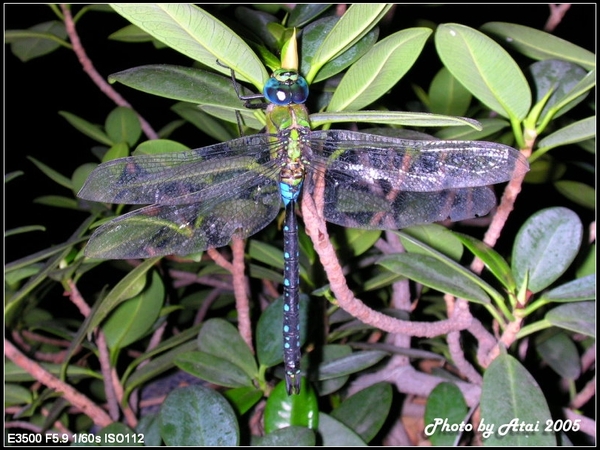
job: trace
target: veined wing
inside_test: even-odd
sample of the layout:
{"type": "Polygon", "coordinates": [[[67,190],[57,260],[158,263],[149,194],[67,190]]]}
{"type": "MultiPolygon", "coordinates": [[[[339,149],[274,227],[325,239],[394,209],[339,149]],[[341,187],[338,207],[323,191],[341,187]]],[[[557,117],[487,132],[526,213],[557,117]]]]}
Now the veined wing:
{"type": "Polygon", "coordinates": [[[263,134],[244,137],[227,142],[188,151],[154,155],[142,155],[118,159],[99,165],[88,178],[78,195],[81,198],[98,202],[128,204],[187,204],[205,200],[215,195],[215,186],[218,191],[223,184],[242,177],[251,178],[256,172],[266,175],[277,163],[270,157],[276,143],[271,136],[263,134]]]}
{"type": "Polygon", "coordinates": [[[311,136],[311,146],[312,154],[307,157],[313,170],[326,171],[328,177],[340,184],[351,186],[356,183],[377,186],[387,186],[387,190],[395,190],[419,192],[433,192],[448,189],[483,186],[508,181],[511,177],[528,171],[528,163],[521,153],[510,147],[497,143],[474,141],[444,141],[408,140],[342,130],[330,130],[328,131],[312,131],[311,136]]]}
{"type": "Polygon", "coordinates": [[[258,232],[273,220],[280,209],[281,201],[276,178],[254,174],[241,182],[239,178],[235,184],[220,183],[221,189],[212,187],[198,192],[198,196],[204,196],[204,201],[198,203],[182,204],[155,204],[136,210],[112,220],[97,229],[92,236],[85,250],[86,256],[107,259],[147,258],[154,256],[175,254],[184,255],[204,250],[211,247],[220,247],[228,244],[232,237],[245,238],[258,232]]]}

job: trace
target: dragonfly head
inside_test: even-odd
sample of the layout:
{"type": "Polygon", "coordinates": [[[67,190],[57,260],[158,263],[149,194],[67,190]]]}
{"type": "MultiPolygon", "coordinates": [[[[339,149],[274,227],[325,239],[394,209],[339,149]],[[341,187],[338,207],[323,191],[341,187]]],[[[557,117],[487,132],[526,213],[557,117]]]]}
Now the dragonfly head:
{"type": "Polygon", "coordinates": [[[265,85],[263,92],[264,97],[270,102],[279,106],[285,106],[293,103],[298,104],[304,103],[307,99],[309,91],[308,84],[304,78],[299,75],[297,71],[289,69],[277,69],[265,85]]]}

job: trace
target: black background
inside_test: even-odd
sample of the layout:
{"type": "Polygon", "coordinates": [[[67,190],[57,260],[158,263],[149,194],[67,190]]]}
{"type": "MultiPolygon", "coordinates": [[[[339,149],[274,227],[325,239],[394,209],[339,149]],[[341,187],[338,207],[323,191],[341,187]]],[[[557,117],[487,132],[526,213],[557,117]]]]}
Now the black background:
{"type": "MultiPolygon", "coordinates": [[[[89,152],[96,143],[73,128],[57,112],[67,111],[102,126],[107,115],[115,106],[89,79],[72,51],[62,48],[51,54],[23,63],[12,54],[9,46],[5,45],[4,91],[5,145],[5,173],[22,170],[25,174],[5,186],[5,229],[34,224],[45,224],[48,228],[46,232],[35,232],[6,239],[6,262],[65,241],[86,217],[86,213],[33,205],[32,200],[39,195],[61,195],[72,197],[70,192],[48,179],[25,157],[32,156],[69,177],[80,164],[97,160],[89,152]]],[[[129,23],[116,13],[90,12],[76,26],[86,52],[102,76],[144,64],[160,63],[190,65],[189,59],[168,49],[156,50],[152,44],[126,44],[108,40],[108,36],[129,23]]],[[[464,5],[398,5],[392,20],[388,25],[390,32],[420,24],[420,18],[437,24],[454,22],[477,28],[488,21],[506,21],[542,29],[549,15],[549,6],[544,4],[464,5]]],[[[596,4],[573,5],[553,34],[595,52],[596,32],[596,4]]],[[[175,102],[138,92],[120,85],[114,86],[157,130],[178,117],[168,109],[175,102]]],[[[4,5],[5,29],[22,29],[57,18],[47,5],[4,5]]],[[[441,67],[428,68],[426,62],[430,60],[423,54],[401,88],[411,90],[410,82],[427,89],[432,75],[441,67]]],[[[210,140],[189,124],[170,137],[192,148],[210,144],[210,140]]],[[[434,54],[433,46],[429,43],[425,51],[434,54]]],[[[72,11],[77,12],[82,6],[74,5],[72,11]]],[[[415,95],[410,91],[408,97],[415,95]]]]}

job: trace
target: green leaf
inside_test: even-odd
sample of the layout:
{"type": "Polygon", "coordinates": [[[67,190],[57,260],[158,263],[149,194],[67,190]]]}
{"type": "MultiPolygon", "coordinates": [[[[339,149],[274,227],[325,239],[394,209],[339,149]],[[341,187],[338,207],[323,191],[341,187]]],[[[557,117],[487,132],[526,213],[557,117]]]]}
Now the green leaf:
{"type": "Polygon", "coordinates": [[[246,387],[252,386],[252,378],[239,366],[229,360],[237,354],[225,352],[221,356],[227,356],[227,358],[217,356],[201,351],[193,351],[180,354],[175,358],[176,366],[194,376],[214,384],[231,388],[246,387]]]}
{"type": "Polygon", "coordinates": [[[468,126],[448,127],[438,131],[434,134],[437,138],[445,140],[483,140],[509,127],[510,124],[504,119],[496,118],[483,118],[479,120],[482,130],[473,129],[475,128],[468,126]]]}
{"type": "MultiPolygon", "coordinates": [[[[118,82],[138,90],[162,97],[173,99],[202,106],[206,108],[216,107],[229,112],[228,122],[236,123],[235,112],[241,113],[244,123],[259,129],[263,126],[256,119],[253,112],[244,107],[243,103],[238,97],[230,77],[226,77],[200,69],[171,65],[144,65],[110,75],[109,82],[118,82]]],[[[238,84],[238,88],[241,95],[248,95],[253,93],[238,84]]]]}
{"type": "Polygon", "coordinates": [[[376,364],[384,358],[389,355],[388,352],[376,350],[369,351],[359,351],[343,357],[320,364],[318,371],[318,379],[322,381],[352,374],[363,370],[376,364]]]}
{"type": "Polygon", "coordinates": [[[542,294],[539,300],[544,300],[554,302],[569,302],[591,300],[595,299],[596,295],[596,278],[595,273],[572,281],[564,284],[542,294]]]}
{"type": "Polygon", "coordinates": [[[316,446],[316,439],[314,431],[304,427],[296,426],[289,426],[289,427],[278,429],[264,436],[257,436],[253,435],[251,438],[251,445],[264,447],[269,446],[280,447],[301,447],[316,446]]]}
{"type": "Polygon", "coordinates": [[[435,76],[431,83],[429,90],[429,109],[432,113],[459,116],[465,115],[471,102],[472,97],[470,93],[450,72],[446,67],[442,67],[435,76]]]}
{"type": "Polygon", "coordinates": [[[288,395],[284,381],[279,382],[271,392],[271,394],[267,400],[264,411],[264,427],[267,434],[279,429],[291,426],[301,426],[313,429],[318,427],[320,416],[317,397],[314,391],[310,385],[306,383],[304,376],[301,381],[300,394],[288,395]]]}
{"type": "Polygon", "coordinates": [[[569,336],[564,331],[557,332],[544,333],[537,335],[535,341],[537,350],[542,359],[558,374],[563,378],[574,380],[578,379],[581,373],[581,365],[578,352],[577,347],[569,336]]]}
{"type": "Polygon", "coordinates": [[[483,34],[467,26],[456,24],[442,24],[437,29],[435,35],[435,42],[437,51],[443,63],[457,80],[487,107],[505,117],[520,121],[525,118],[531,106],[531,93],[527,82],[520,68],[505,50],[492,40],[483,34]]]}
{"type": "Polygon", "coordinates": [[[568,303],[552,309],[546,314],[545,319],[552,325],[589,336],[595,337],[595,320],[596,316],[595,311],[595,302],[587,302],[568,303]]]}
{"type": "Polygon", "coordinates": [[[26,157],[35,164],[37,168],[43,172],[47,176],[58,184],[72,191],[72,184],[71,180],[53,169],[52,168],[30,156],[26,157]]]}
{"type": "Polygon", "coordinates": [[[160,436],[159,417],[158,413],[155,414],[149,414],[141,417],[136,428],[136,432],[142,434],[144,437],[144,446],[162,446],[162,440],[160,436]]]}
{"type": "Polygon", "coordinates": [[[460,241],[453,232],[438,224],[427,224],[414,226],[403,229],[400,238],[405,249],[410,253],[432,254],[426,246],[438,251],[456,261],[461,259],[463,252],[463,246],[460,241]],[[408,239],[404,235],[409,235],[412,239],[408,239]]]}
{"type": "Polygon", "coordinates": [[[572,62],[590,70],[595,68],[596,57],[593,53],[578,46],[555,36],[549,33],[532,28],[512,23],[498,22],[490,22],[483,25],[480,29],[484,32],[493,36],[499,41],[521,53],[535,60],[558,59],[572,62]]]}
{"type": "Polygon", "coordinates": [[[321,413],[318,431],[322,439],[322,446],[329,447],[337,446],[341,447],[362,446],[367,446],[366,442],[361,439],[355,432],[343,424],[339,421],[324,413],[321,413]]]}
{"type": "Polygon", "coordinates": [[[595,210],[596,204],[596,196],[594,188],[584,183],[568,180],[560,180],[554,183],[554,187],[565,197],[577,204],[591,210],[595,210]]]}
{"type": "Polygon", "coordinates": [[[127,398],[133,390],[154,378],[162,374],[175,367],[175,359],[180,354],[197,349],[197,343],[194,339],[193,341],[189,341],[170,349],[159,356],[153,359],[145,365],[136,370],[127,380],[125,384],[125,397],[127,398]]]}
{"type": "MultiPolygon", "coordinates": [[[[232,127],[229,123],[225,123],[221,120],[203,111],[199,106],[188,103],[180,102],[170,107],[174,112],[203,132],[217,141],[225,142],[239,137],[239,131],[236,126],[232,127]]],[[[243,121],[244,125],[258,129],[262,127],[261,123],[252,116],[243,116],[243,121]]]]}
{"type": "MultiPolygon", "coordinates": [[[[283,340],[282,336],[283,324],[283,298],[280,297],[270,305],[262,314],[258,322],[256,333],[256,348],[259,364],[269,367],[279,364],[283,359],[283,340]]],[[[302,346],[306,342],[306,338],[308,306],[308,297],[305,295],[300,295],[300,341],[302,346]]]]}
{"type": "Polygon", "coordinates": [[[432,127],[455,126],[469,126],[477,130],[481,130],[481,125],[475,120],[462,117],[456,117],[425,113],[413,112],[389,111],[347,111],[345,112],[331,112],[310,114],[310,119],[313,127],[317,127],[331,123],[359,122],[364,123],[373,123],[395,125],[401,125],[409,127],[432,127]]]}
{"type": "Polygon", "coordinates": [[[538,150],[534,153],[534,157],[540,153],[544,153],[553,148],[583,141],[595,137],[596,127],[596,116],[592,116],[573,123],[564,127],[545,137],[538,142],[538,150]]]}
{"type": "MultiPolygon", "coordinates": [[[[330,362],[352,355],[352,348],[347,345],[328,344],[323,346],[321,354],[321,360],[320,367],[330,362]]],[[[318,380],[315,387],[320,397],[339,391],[349,378],[348,373],[343,375],[325,380],[318,380]]]]}
{"type": "Polygon", "coordinates": [[[510,267],[504,258],[500,254],[483,242],[465,234],[454,232],[454,233],[460,240],[475,256],[481,260],[490,271],[503,285],[509,292],[516,292],[517,287],[512,273],[510,267]]]}
{"type": "Polygon", "coordinates": [[[165,290],[162,280],[157,272],[153,270],[150,283],[140,294],[119,305],[111,314],[104,323],[102,328],[106,337],[107,343],[113,354],[119,349],[123,348],[136,341],[145,335],[158,318],[165,296],[165,290]]]}
{"type": "Polygon", "coordinates": [[[118,142],[110,147],[102,157],[102,162],[106,162],[125,157],[129,156],[129,146],[124,142],[118,142]]]}
{"type": "Polygon", "coordinates": [[[11,43],[11,50],[14,55],[19,58],[22,62],[26,62],[35,58],[51,53],[57,49],[62,45],[67,47],[71,46],[65,41],[67,34],[64,23],[60,21],[55,20],[35,25],[26,30],[7,30],[5,34],[5,43],[11,43]]]}
{"type": "MultiPolygon", "coordinates": [[[[344,235],[341,242],[344,248],[344,251],[350,252],[354,256],[359,256],[368,250],[378,241],[381,236],[382,232],[381,230],[370,230],[350,228],[344,228],[344,235]]],[[[336,248],[340,247],[339,239],[334,236],[333,235],[332,240],[336,248]]]]}
{"type": "Polygon", "coordinates": [[[502,354],[493,361],[484,374],[481,397],[481,411],[482,423],[495,426],[493,432],[488,438],[484,437],[484,446],[552,446],[556,445],[555,435],[542,432],[547,421],[553,420],[543,393],[538,384],[528,371],[512,356],[502,354]],[[520,424],[525,424],[521,432],[518,428],[520,424]]]}
{"type": "Polygon", "coordinates": [[[5,390],[4,401],[5,407],[30,404],[33,402],[33,396],[30,390],[21,385],[10,383],[4,383],[5,390]]]}
{"type": "Polygon", "coordinates": [[[153,42],[153,37],[135,25],[131,24],[124,27],[108,36],[108,39],[122,42],[133,43],[153,42]]]}
{"type": "Polygon", "coordinates": [[[326,109],[330,111],[353,110],[359,110],[372,103],[391,89],[413,65],[423,48],[431,30],[427,28],[413,28],[398,32],[377,43],[370,51],[357,62],[351,66],[341,81],[326,109]]]}
{"type": "Polygon", "coordinates": [[[248,253],[251,258],[276,268],[279,269],[283,269],[284,264],[281,249],[263,242],[252,239],[249,244],[248,253]]]}
{"type": "Polygon", "coordinates": [[[134,146],[141,136],[142,131],[139,119],[135,112],[131,108],[125,107],[118,107],[111,111],[106,119],[105,128],[110,139],[115,143],[125,142],[130,147],[134,146]]]}
{"type": "Polygon", "coordinates": [[[323,38],[319,47],[313,54],[310,70],[306,74],[306,79],[310,85],[324,64],[338,56],[350,48],[372,29],[383,16],[391,7],[391,5],[379,4],[352,4],[327,35],[323,38]]]}
{"type": "MultiPolygon", "coordinates": [[[[4,364],[4,381],[8,383],[10,382],[19,383],[36,381],[35,377],[11,361],[6,360],[4,364]]],[[[74,382],[89,378],[102,379],[102,376],[98,373],[88,368],[72,365],[67,366],[66,374],[70,382],[74,382]]],[[[62,365],[60,364],[46,363],[39,363],[45,370],[58,377],[61,373],[62,365]]]]}
{"type": "Polygon", "coordinates": [[[114,144],[111,140],[98,125],[95,125],[68,112],[64,111],[59,111],[59,114],[65,118],[72,126],[85,135],[96,141],[101,143],[110,147],[114,144]]]}
{"type": "Polygon", "coordinates": [[[200,351],[222,358],[242,368],[249,377],[256,377],[258,373],[257,365],[251,350],[241,336],[236,328],[230,323],[223,319],[211,319],[203,325],[198,336],[198,347],[200,351]]]}
{"type": "Polygon", "coordinates": [[[141,143],[135,150],[135,151],[131,154],[135,156],[140,155],[144,155],[159,154],[180,152],[189,150],[190,148],[178,142],[166,139],[156,139],[154,140],[146,141],[141,143]]]}
{"type": "Polygon", "coordinates": [[[189,57],[221,73],[229,75],[230,69],[234,70],[238,79],[242,81],[248,81],[254,85],[257,90],[261,90],[269,76],[260,60],[247,44],[236,34],[221,22],[197,6],[189,4],[123,4],[110,4],[112,8],[132,23],[136,25],[160,41],[189,57]],[[217,61],[226,66],[219,65],[217,61]]]}
{"type": "Polygon", "coordinates": [[[412,253],[410,254],[398,254],[385,256],[379,260],[379,264],[395,273],[399,274],[444,293],[448,293],[457,297],[478,303],[485,304],[490,304],[490,298],[472,279],[464,274],[464,269],[457,269],[461,266],[452,267],[431,256],[412,253]]]}
{"type": "Polygon", "coordinates": [[[168,395],[161,407],[160,414],[160,423],[161,435],[165,443],[169,446],[239,446],[240,435],[239,426],[234,411],[225,398],[214,390],[198,385],[187,387],[176,389],[168,395]]]}
{"type": "Polygon", "coordinates": [[[260,401],[263,396],[263,392],[255,387],[253,386],[243,386],[245,387],[233,388],[222,393],[236,409],[236,411],[240,416],[244,414],[260,401]]]}
{"type": "Polygon", "coordinates": [[[464,423],[467,416],[468,408],[461,391],[454,383],[446,382],[442,382],[435,387],[428,396],[425,411],[424,422],[425,420],[425,432],[433,446],[441,446],[448,447],[455,446],[458,438],[462,433],[458,431],[454,432],[448,431],[442,429],[444,423],[451,427],[464,423]]]}
{"type": "Polygon", "coordinates": [[[74,198],[52,195],[44,196],[37,197],[34,201],[35,203],[50,206],[78,210],[79,206],[77,200],[73,199],[74,198]]]}
{"type": "Polygon", "coordinates": [[[591,77],[587,77],[587,72],[575,64],[560,60],[545,60],[534,63],[529,67],[529,71],[535,84],[536,92],[535,98],[539,101],[545,97],[551,89],[552,93],[548,99],[540,115],[542,119],[552,112],[552,118],[559,117],[573,108],[586,98],[588,90],[592,88],[595,83],[591,77]],[[585,78],[586,82],[582,83],[585,78]]]}
{"type": "Polygon", "coordinates": [[[529,290],[535,293],[540,292],[559,278],[569,267],[578,253],[581,244],[583,233],[583,228],[579,217],[569,209],[561,207],[555,207],[542,210],[534,214],[527,220],[519,231],[513,246],[512,259],[512,269],[517,285],[521,286],[527,277],[529,290]]]}
{"type": "Polygon", "coordinates": [[[331,413],[331,417],[339,421],[359,435],[362,440],[368,443],[374,438],[381,428],[388,416],[392,403],[393,394],[391,386],[387,383],[377,383],[362,390],[346,399],[336,408],[331,413]]]}
{"type": "Polygon", "coordinates": [[[297,4],[289,14],[287,27],[302,27],[315,19],[333,5],[330,4],[297,4]]]}

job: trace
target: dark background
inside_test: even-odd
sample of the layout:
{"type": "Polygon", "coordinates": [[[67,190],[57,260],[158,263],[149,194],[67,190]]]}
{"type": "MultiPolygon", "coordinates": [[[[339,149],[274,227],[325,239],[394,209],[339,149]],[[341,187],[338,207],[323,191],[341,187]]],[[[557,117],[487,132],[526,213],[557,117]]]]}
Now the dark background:
{"type": "MultiPolygon", "coordinates": [[[[5,110],[5,173],[21,170],[25,174],[5,186],[5,229],[34,224],[47,225],[47,232],[34,232],[7,238],[5,258],[8,262],[65,241],[86,217],[86,213],[34,205],[33,199],[41,195],[61,195],[72,197],[70,192],[48,179],[25,157],[32,156],[68,177],[83,163],[97,161],[89,151],[96,143],[73,128],[57,112],[67,111],[102,126],[107,115],[115,106],[89,79],[72,51],[62,48],[51,54],[23,63],[12,54],[9,46],[5,44],[5,69],[4,74],[5,110]]],[[[191,65],[189,59],[168,49],[156,50],[152,44],[126,44],[108,40],[108,36],[129,23],[116,13],[89,12],[78,22],[77,29],[83,45],[96,68],[103,76],[139,65],[157,63],[191,65]]],[[[549,15],[548,5],[540,4],[531,5],[523,4],[483,5],[398,5],[387,32],[424,24],[420,20],[442,23],[456,22],[476,28],[489,21],[505,21],[542,29],[549,15]]],[[[553,34],[594,52],[596,39],[596,4],[573,5],[553,34]]],[[[168,109],[175,102],[138,92],[120,85],[114,86],[157,130],[178,117],[168,109]]],[[[47,5],[14,5],[4,5],[5,29],[22,29],[57,18],[47,5]]],[[[407,97],[414,97],[409,83],[417,83],[426,90],[432,76],[441,66],[429,67],[427,62],[436,55],[432,45],[428,44],[425,52],[403,82],[407,97]]],[[[211,143],[206,136],[187,124],[171,137],[193,148],[211,143]]],[[[76,13],[82,6],[75,5],[72,10],[76,13]]]]}

